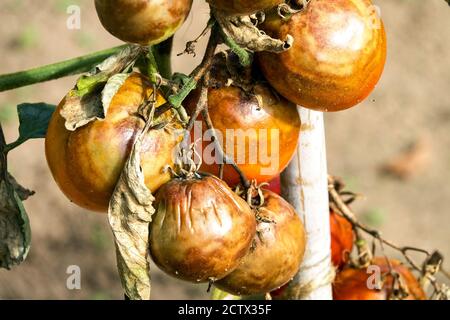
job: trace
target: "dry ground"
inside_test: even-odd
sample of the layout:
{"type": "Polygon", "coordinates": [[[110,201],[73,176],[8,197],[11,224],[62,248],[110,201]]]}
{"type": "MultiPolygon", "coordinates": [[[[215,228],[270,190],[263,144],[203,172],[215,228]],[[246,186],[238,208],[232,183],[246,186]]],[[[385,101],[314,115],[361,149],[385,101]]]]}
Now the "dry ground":
{"type": "MultiPolygon", "coordinates": [[[[358,108],[326,117],[328,152],[330,173],[345,177],[351,188],[367,196],[354,207],[364,220],[382,229],[386,237],[401,243],[429,248],[438,248],[450,258],[450,201],[450,95],[448,89],[450,82],[450,11],[443,0],[378,0],[387,30],[389,43],[389,59],[384,76],[372,96],[358,108]],[[421,141],[419,160],[410,179],[400,180],[381,173],[379,168],[415,141],[421,141]]],[[[0,270],[0,298],[103,299],[122,299],[122,294],[115,266],[114,250],[105,216],[89,213],[69,203],[57,189],[49,173],[44,156],[43,141],[33,141],[13,152],[10,159],[11,172],[24,184],[37,191],[37,195],[25,203],[32,223],[33,241],[31,252],[25,264],[10,271],[0,270]],[[82,290],[66,290],[66,268],[70,265],[80,265],[82,272],[82,290]]],[[[0,5],[0,52],[2,59],[0,74],[53,62],[105,48],[119,43],[102,29],[96,17],[92,0],[51,0],[43,1],[3,0],[0,5]],[[66,9],[71,3],[82,7],[82,26],[80,30],[67,30],[66,25],[66,9]]],[[[7,122],[6,134],[9,141],[16,137],[17,125],[13,107],[18,103],[44,101],[56,104],[73,83],[74,77],[0,94],[0,119],[7,122]]],[[[204,286],[193,286],[178,282],[156,271],[154,275],[154,299],[207,298],[204,286]]],[[[199,33],[208,17],[208,11],[203,2],[196,0],[192,15],[177,36],[175,53],[182,51],[185,42],[199,33]]],[[[192,56],[175,59],[174,70],[188,72],[194,64],[192,56]]]]}

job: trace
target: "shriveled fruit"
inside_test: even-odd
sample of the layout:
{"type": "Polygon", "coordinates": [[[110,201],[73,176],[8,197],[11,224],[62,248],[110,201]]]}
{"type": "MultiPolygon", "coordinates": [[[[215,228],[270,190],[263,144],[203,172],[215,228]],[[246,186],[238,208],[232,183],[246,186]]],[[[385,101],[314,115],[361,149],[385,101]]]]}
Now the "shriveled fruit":
{"type": "MultiPolygon", "coordinates": [[[[371,265],[379,267],[380,275],[381,279],[385,274],[385,279],[380,290],[374,289],[370,289],[368,285],[373,285],[377,283],[368,277],[374,277],[374,270],[349,268],[345,269],[338,274],[333,285],[333,296],[335,300],[388,300],[394,292],[393,284],[394,277],[388,273],[390,268],[385,258],[379,257],[374,259],[371,265]]],[[[389,260],[393,271],[397,273],[400,277],[400,284],[405,288],[407,295],[404,299],[409,300],[425,300],[426,296],[418,281],[410,270],[400,262],[396,260],[389,260]]]]}
{"type": "MultiPolygon", "coordinates": [[[[296,106],[281,97],[275,96],[269,88],[262,84],[257,84],[254,88],[253,93],[248,93],[238,87],[234,86],[209,89],[208,98],[208,107],[211,120],[216,132],[222,137],[221,143],[226,154],[233,158],[248,179],[255,179],[259,182],[269,181],[280,173],[287,166],[297,147],[301,123],[296,106]]],[[[218,175],[220,160],[213,151],[211,137],[207,132],[207,126],[203,121],[202,132],[197,132],[195,128],[192,133],[194,139],[202,138],[203,143],[197,147],[202,150],[203,160],[200,170],[218,175]]],[[[231,165],[225,165],[223,178],[231,187],[239,183],[239,176],[231,165]]],[[[198,100],[198,92],[196,92],[186,101],[186,106],[192,113],[198,100]]]]}
{"type": "Polygon", "coordinates": [[[265,52],[259,53],[258,57],[262,71],[269,82],[278,92],[291,101],[308,108],[323,111],[338,111],[352,107],[364,100],[371,92],[379,80],[385,65],[386,57],[386,36],[383,24],[370,0],[312,0],[304,11],[294,14],[289,20],[283,20],[276,14],[268,15],[266,21],[261,27],[267,34],[275,38],[284,39],[289,33],[295,40],[292,48],[280,54],[265,52]]]}
{"type": "MultiPolygon", "coordinates": [[[[65,103],[65,99],[60,103],[49,124],[45,145],[47,161],[54,178],[60,188],[71,201],[80,206],[93,211],[106,211],[111,196],[132,146],[135,138],[141,131],[145,124],[144,120],[137,115],[138,108],[145,100],[151,98],[153,85],[143,75],[135,73],[129,76],[112,100],[105,119],[101,121],[97,120],[79,128],[75,131],[68,131],[65,126],[65,119],[59,114],[65,103]]],[[[170,121],[165,128],[152,130],[148,132],[142,145],[141,164],[145,177],[145,182],[150,191],[155,191],[163,184],[170,180],[170,174],[162,171],[166,165],[173,165],[175,148],[182,138],[178,131],[183,127],[171,111],[161,115],[160,121],[170,121]]],[[[165,102],[162,96],[158,95],[158,106],[165,102]]]]}
{"type": "Polygon", "coordinates": [[[335,211],[330,210],[330,220],[331,242],[331,256],[332,262],[335,267],[340,268],[348,261],[348,257],[352,250],[353,246],[354,237],[353,230],[351,223],[341,216],[334,212],[335,211]]]}
{"type": "Polygon", "coordinates": [[[226,277],[215,283],[218,288],[235,295],[250,295],[266,293],[278,288],[288,282],[295,275],[299,268],[304,255],[306,239],[303,225],[299,217],[291,205],[282,198],[271,191],[263,190],[264,203],[257,211],[260,220],[257,226],[257,232],[253,246],[249,253],[242,261],[238,268],[226,277]]]}
{"type": "Polygon", "coordinates": [[[283,0],[206,0],[213,7],[219,10],[224,11],[232,15],[242,15],[251,14],[259,11],[263,11],[270,8],[274,7],[283,2],[283,0]]]}
{"type": "Polygon", "coordinates": [[[185,20],[189,13],[192,5],[192,0],[119,0],[115,1],[107,0],[95,0],[96,9],[100,20],[105,29],[113,35],[123,41],[133,43],[144,45],[150,45],[159,43],[167,39],[175,33],[185,20]]]}
{"type": "Polygon", "coordinates": [[[155,206],[156,212],[150,227],[150,252],[154,262],[165,272],[180,279],[195,282],[213,281],[224,277],[235,269],[250,248],[252,240],[255,234],[256,223],[254,215],[248,204],[231,190],[224,182],[213,176],[204,176],[200,178],[183,179],[177,178],[162,186],[156,196],[155,206]]]}

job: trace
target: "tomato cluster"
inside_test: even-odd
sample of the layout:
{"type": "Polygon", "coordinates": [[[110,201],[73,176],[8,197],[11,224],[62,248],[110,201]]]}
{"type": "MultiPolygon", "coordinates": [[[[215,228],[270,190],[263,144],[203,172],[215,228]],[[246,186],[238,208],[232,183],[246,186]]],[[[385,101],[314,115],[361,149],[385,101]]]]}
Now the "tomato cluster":
{"type": "MultiPolygon", "coordinates": [[[[301,123],[296,104],[316,110],[337,111],[351,107],[362,101],[372,91],[382,72],[386,56],[386,40],[382,21],[373,15],[371,2],[367,0],[311,0],[305,9],[283,18],[275,14],[276,8],[283,0],[236,1],[207,0],[213,8],[231,15],[251,14],[265,10],[267,19],[261,27],[271,37],[284,39],[290,34],[294,39],[294,46],[281,54],[262,52],[255,54],[255,63],[236,80],[231,73],[221,80],[218,71],[228,69],[230,64],[213,64],[208,73],[215,80],[210,83],[203,79],[207,86],[207,110],[215,133],[226,138],[230,130],[234,139],[219,142],[225,154],[229,154],[240,169],[240,175],[230,166],[215,162],[211,163],[204,156],[212,140],[199,142],[203,163],[198,172],[175,174],[175,153],[183,137],[177,131],[187,128],[173,108],[158,115],[158,122],[166,124],[148,131],[142,144],[141,166],[147,188],[157,197],[153,205],[156,211],[150,225],[149,250],[154,262],[169,275],[192,282],[214,282],[220,288],[233,294],[248,295],[267,293],[286,284],[299,269],[305,250],[305,229],[295,210],[280,195],[279,175],[289,163],[298,145],[301,123]],[[254,184],[245,187],[243,194],[233,191],[243,175],[254,184]],[[257,187],[257,183],[274,180],[270,186],[275,192],[257,187]],[[263,146],[265,153],[250,160],[263,146]],[[268,168],[267,159],[275,159],[268,168]]],[[[154,84],[143,74],[133,71],[112,98],[105,120],[96,120],[73,131],[68,130],[60,111],[68,102],[63,98],[49,125],[46,141],[46,154],[49,166],[58,185],[71,201],[89,210],[105,212],[125,163],[137,136],[147,123],[139,114],[140,106],[153,95],[157,97],[156,110],[166,103],[163,92],[153,92],[154,84]]],[[[95,4],[100,21],[111,34],[124,41],[145,46],[156,44],[172,36],[185,20],[191,8],[192,0],[166,1],[116,1],[96,0],[95,4]]],[[[331,211],[332,259],[337,268],[343,268],[353,244],[351,224],[331,211]]],[[[200,90],[194,90],[183,104],[193,117],[200,98],[200,90]]],[[[201,124],[206,125],[206,119],[199,117],[201,124]]],[[[344,269],[341,278],[345,276],[349,269],[344,269]]]]}

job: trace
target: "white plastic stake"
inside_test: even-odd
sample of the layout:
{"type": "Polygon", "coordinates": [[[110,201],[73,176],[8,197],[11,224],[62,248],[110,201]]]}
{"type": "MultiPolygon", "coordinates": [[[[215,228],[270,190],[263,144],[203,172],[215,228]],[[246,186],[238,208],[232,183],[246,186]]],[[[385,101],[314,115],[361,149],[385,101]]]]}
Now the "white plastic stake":
{"type": "Polygon", "coordinates": [[[332,300],[331,280],[332,272],[330,257],[330,237],[328,191],[327,173],[326,150],[323,113],[314,111],[299,107],[299,111],[302,123],[299,145],[295,155],[288,167],[281,176],[282,190],[283,197],[294,206],[304,223],[307,235],[307,246],[303,262],[299,272],[294,280],[298,281],[303,293],[297,298],[303,300],[332,300]]]}

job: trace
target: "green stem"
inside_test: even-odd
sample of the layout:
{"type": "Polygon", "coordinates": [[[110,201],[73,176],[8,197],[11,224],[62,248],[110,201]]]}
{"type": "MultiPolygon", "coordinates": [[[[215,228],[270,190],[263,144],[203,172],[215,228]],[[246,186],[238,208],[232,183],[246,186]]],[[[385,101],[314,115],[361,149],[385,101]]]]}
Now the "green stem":
{"type": "Polygon", "coordinates": [[[36,68],[24,71],[4,75],[0,75],[0,92],[18,88],[38,83],[78,74],[86,72],[90,70],[95,66],[110,56],[118,52],[127,46],[123,45],[90,54],[76,58],[36,68]]]}
{"type": "Polygon", "coordinates": [[[161,76],[164,78],[169,79],[172,77],[171,56],[172,49],[173,43],[173,37],[172,37],[157,45],[152,47],[153,54],[158,64],[158,68],[161,76]]]}

